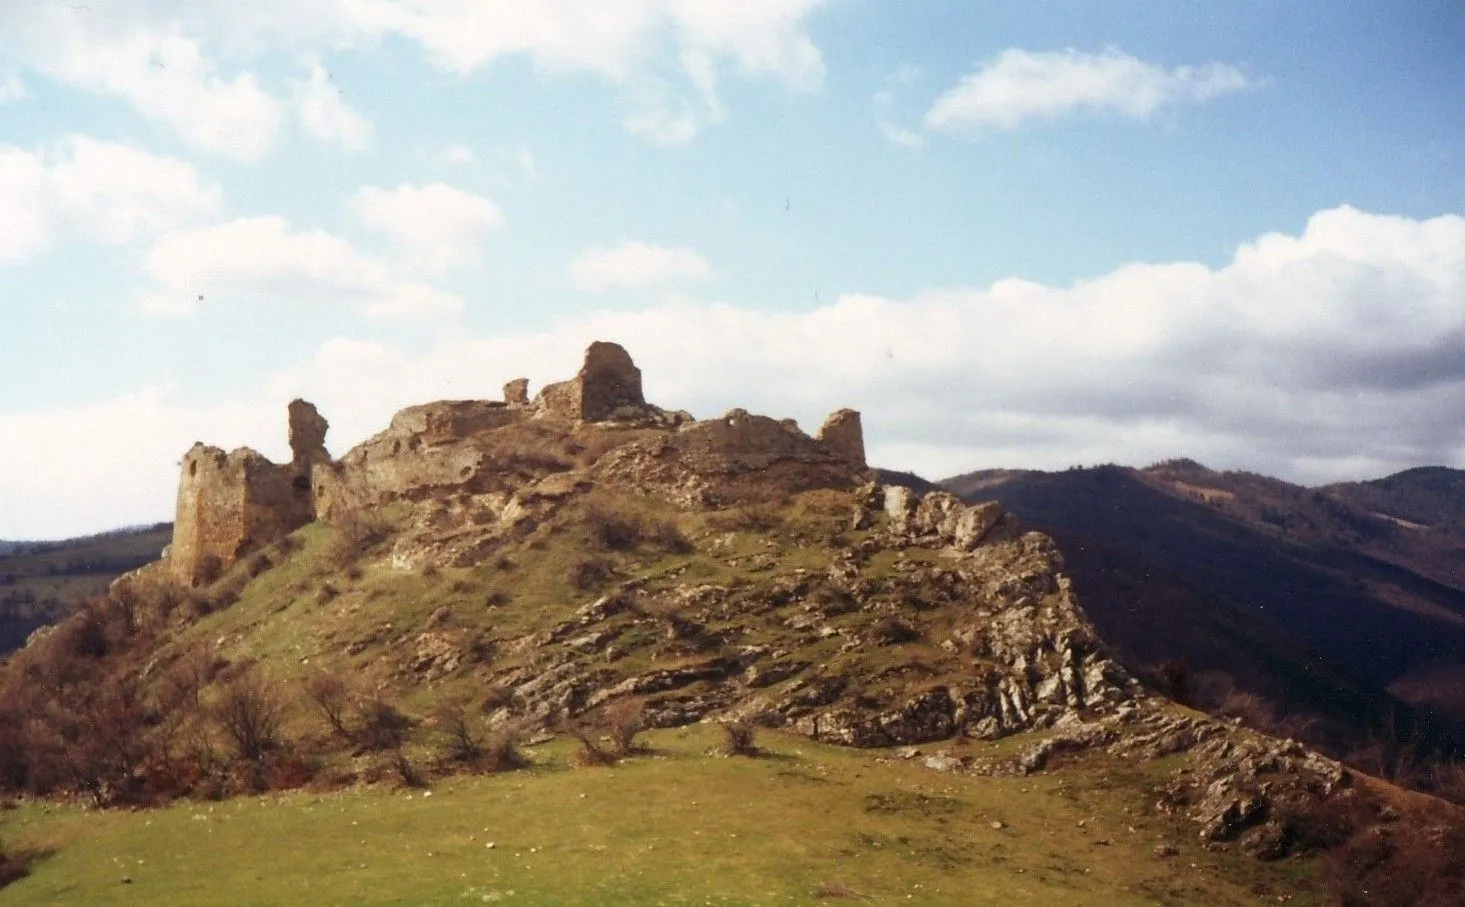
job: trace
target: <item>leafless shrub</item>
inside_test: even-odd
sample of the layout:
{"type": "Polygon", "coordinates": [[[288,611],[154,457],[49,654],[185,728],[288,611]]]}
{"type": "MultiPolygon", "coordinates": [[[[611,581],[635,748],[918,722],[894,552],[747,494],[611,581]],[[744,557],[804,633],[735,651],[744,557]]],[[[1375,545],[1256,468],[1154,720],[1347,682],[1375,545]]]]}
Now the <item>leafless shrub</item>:
{"type": "Polygon", "coordinates": [[[1160,662],[1149,672],[1153,681],[1161,693],[1176,702],[1186,705],[1192,704],[1192,677],[1188,662],[1183,658],[1176,658],[1160,662]]]}
{"type": "Polygon", "coordinates": [[[721,752],[729,756],[759,756],[759,750],[756,744],[756,727],[752,722],[745,719],[735,719],[719,722],[724,735],[724,742],[721,752]]]}
{"type": "Polygon", "coordinates": [[[404,745],[415,722],[382,697],[374,696],[363,700],[359,706],[360,718],[353,735],[356,745],[365,751],[381,751],[399,749],[404,745]]]}
{"type": "Polygon", "coordinates": [[[602,723],[611,739],[614,754],[620,757],[624,757],[632,755],[640,750],[635,738],[646,728],[645,701],[643,697],[632,697],[614,701],[602,709],[602,723]]]}
{"type": "Polygon", "coordinates": [[[480,764],[483,771],[494,773],[515,770],[529,766],[530,760],[518,749],[525,732],[524,724],[516,721],[511,721],[497,727],[487,736],[480,764]]]}
{"type": "Polygon", "coordinates": [[[389,766],[403,786],[411,788],[420,788],[426,786],[426,781],[404,749],[399,747],[389,754],[389,766]]]}
{"type": "Polygon", "coordinates": [[[392,529],[391,524],[378,513],[365,511],[353,511],[339,523],[326,551],[329,559],[339,568],[344,568],[357,561],[390,536],[392,529]]]}
{"type": "Polygon", "coordinates": [[[271,569],[275,565],[266,552],[261,551],[256,553],[246,561],[244,571],[250,579],[256,578],[271,569]]]}
{"type": "Polygon", "coordinates": [[[602,549],[607,550],[625,551],[634,549],[643,539],[645,528],[644,522],[638,515],[617,513],[595,504],[585,509],[584,523],[593,542],[602,549]]]}
{"type": "Polygon", "coordinates": [[[603,746],[596,740],[594,731],[585,727],[572,727],[567,731],[580,745],[574,756],[575,763],[583,767],[598,767],[614,765],[618,760],[616,754],[603,746]]]}
{"type": "Polygon", "coordinates": [[[602,558],[590,557],[581,557],[575,559],[567,568],[567,579],[574,588],[588,591],[599,587],[609,580],[613,573],[612,563],[602,558]]]}
{"type": "Polygon", "coordinates": [[[653,520],[646,523],[643,530],[643,536],[645,541],[662,549],[667,552],[675,554],[688,554],[695,548],[676,523],[668,520],[653,520]]]}
{"type": "Polygon", "coordinates": [[[1422,816],[1413,816],[1383,827],[1372,825],[1360,829],[1329,854],[1324,876],[1333,903],[1353,907],[1450,907],[1458,905],[1465,886],[1465,825],[1456,820],[1447,824],[1428,821],[1422,816]]]}
{"type": "Polygon", "coordinates": [[[218,725],[233,744],[240,758],[249,762],[257,762],[279,745],[281,728],[285,717],[285,706],[277,692],[262,675],[254,671],[248,671],[233,679],[225,688],[214,709],[214,716],[218,725]]]}
{"type": "Polygon", "coordinates": [[[442,702],[433,714],[433,721],[442,741],[440,752],[443,761],[451,764],[474,765],[479,762],[485,751],[484,744],[474,727],[467,711],[460,703],[442,702]]]}
{"type": "Polygon", "coordinates": [[[297,789],[305,786],[313,780],[317,770],[317,766],[299,754],[289,753],[270,760],[265,772],[267,789],[276,791],[297,789]]]}
{"type": "Polygon", "coordinates": [[[745,505],[714,513],[708,517],[707,523],[710,528],[722,532],[766,532],[777,528],[783,524],[783,518],[776,509],[769,505],[760,503],[745,505]]]}
{"type": "Polygon", "coordinates": [[[355,744],[355,735],[349,724],[347,715],[353,697],[349,685],[338,673],[316,672],[305,681],[305,694],[322,714],[332,732],[349,744],[355,744]]]}
{"type": "Polygon", "coordinates": [[[894,616],[885,616],[876,620],[870,627],[870,635],[872,640],[876,645],[887,646],[913,642],[920,639],[920,632],[904,620],[894,616]]]}

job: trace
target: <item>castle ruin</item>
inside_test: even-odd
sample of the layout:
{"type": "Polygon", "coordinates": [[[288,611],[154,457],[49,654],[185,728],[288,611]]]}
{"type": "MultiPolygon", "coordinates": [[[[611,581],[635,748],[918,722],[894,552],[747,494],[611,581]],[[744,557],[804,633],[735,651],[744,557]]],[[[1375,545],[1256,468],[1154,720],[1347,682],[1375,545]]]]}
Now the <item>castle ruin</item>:
{"type": "Polygon", "coordinates": [[[247,447],[229,453],[198,443],[183,457],[173,541],[165,558],[171,574],[188,585],[206,584],[239,559],[318,519],[340,525],[360,514],[396,500],[418,502],[436,497],[470,498],[477,513],[513,511],[514,494],[550,475],[572,471],[572,464],[538,448],[548,436],[576,444],[595,431],[615,432],[600,475],[652,493],[664,492],[680,502],[717,503],[720,489],[742,494],[753,488],[766,493],[848,485],[862,478],[866,470],[860,414],[847,408],[834,412],[814,438],[802,432],[792,420],[779,421],[735,410],[718,419],[696,421],[687,413],[666,411],[644,401],[640,370],[619,344],[596,341],[587,349],[582,368],[574,378],[545,386],[531,402],[524,377],[506,383],[502,400],[440,401],[398,411],[387,428],[334,461],[324,446],[328,424],[312,404],[297,399],[289,405],[290,463],[276,464],[247,447]]]}

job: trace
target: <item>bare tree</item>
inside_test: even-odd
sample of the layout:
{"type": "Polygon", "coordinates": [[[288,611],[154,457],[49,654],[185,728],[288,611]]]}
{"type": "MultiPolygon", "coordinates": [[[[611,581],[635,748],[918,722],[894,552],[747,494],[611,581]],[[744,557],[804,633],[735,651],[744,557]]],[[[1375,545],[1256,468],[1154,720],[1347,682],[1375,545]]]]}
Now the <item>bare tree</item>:
{"type": "Polygon", "coordinates": [[[220,727],[234,744],[240,757],[249,761],[257,762],[268,752],[278,746],[281,727],[285,716],[285,706],[275,690],[270,687],[263,677],[253,672],[248,672],[239,676],[226,687],[214,710],[215,718],[220,727]]]}

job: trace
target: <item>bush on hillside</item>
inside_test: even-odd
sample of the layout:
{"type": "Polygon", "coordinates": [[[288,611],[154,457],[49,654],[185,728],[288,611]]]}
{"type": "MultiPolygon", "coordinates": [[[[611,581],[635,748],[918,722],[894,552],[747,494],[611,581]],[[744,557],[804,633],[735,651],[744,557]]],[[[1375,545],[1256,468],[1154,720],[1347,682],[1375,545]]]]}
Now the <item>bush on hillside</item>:
{"type": "Polygon", "coordinates": [[[644,697],[629,697],[612,702],[602,709],[601,722],[611,740],[614,753],[621,758],[632,755],[641,750],[635,739],[646,728],[645,701],[644,697]]]}
{"type": "Polygon", "coordinates": [[[256,763],[280,745],[282,728],[286,712],[284,701],[262,674],[254,671],[245,671],[230,681],[224,688],[212,712],[218,727],[234,745],[237,755],[243,760],[256,763]]]}
{"type": "Polygon", "coordinates": [[[587,591],[599,588],[613,576],[613,565],[603,558],[581,557],[572,561],[567,570],[567,581],[575,588],[587,591]]]}
{"type": "Polygon", "coordinates": [[[756,727],[752,722],[745,719],[734,719],[719,723],[724,735],[724,742],[721,752],[729,756],[759,756],[759,750],[756,744],[756,727]]]}
{"type": "Polygon", "coordinates": [[[583,521],[593,543],[603,550],[626,551],[634,549],[642,540],[645,528],[643,520],[637,515],[618,513],[597,505],[593,505],[586,508],[583,521]]]}

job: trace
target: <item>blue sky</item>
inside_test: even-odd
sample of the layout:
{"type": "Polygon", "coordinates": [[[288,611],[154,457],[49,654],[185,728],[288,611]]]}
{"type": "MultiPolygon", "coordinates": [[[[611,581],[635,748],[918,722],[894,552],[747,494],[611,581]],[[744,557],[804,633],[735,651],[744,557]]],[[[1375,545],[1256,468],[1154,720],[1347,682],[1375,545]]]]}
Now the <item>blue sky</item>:
{"type": "Polygon", "coordinates": [[[1178,455],[1312,483],[1375,476],[1422,462],[1465,466],[1465,17],[1457,2],[869,2],[865,0],[555,0],[532,4],[444,0],[258,0],[247,5],[145,0],[7,0],[0,20],[0,538],[53,537],[170,517],[177,459],[195,439],[284,455],[284,403],[300,394],[322,407],[336,454],[383,427],[395,408],[433,398],[496,396],[503,381],[526,374],[536,387],[572,373],[589,339],[619,340],[642,366],[651,400],[708,418],[736,405],[813,425],[835,407],[862,409],[872,462],[938,477],[978,468],[1148,462],[1178,455]]]}

